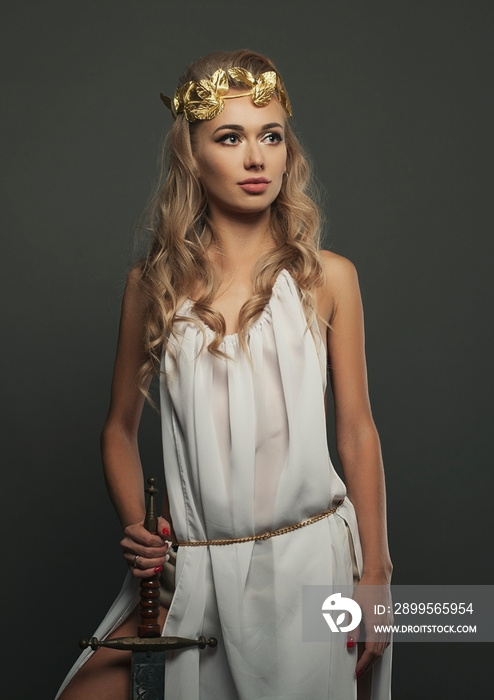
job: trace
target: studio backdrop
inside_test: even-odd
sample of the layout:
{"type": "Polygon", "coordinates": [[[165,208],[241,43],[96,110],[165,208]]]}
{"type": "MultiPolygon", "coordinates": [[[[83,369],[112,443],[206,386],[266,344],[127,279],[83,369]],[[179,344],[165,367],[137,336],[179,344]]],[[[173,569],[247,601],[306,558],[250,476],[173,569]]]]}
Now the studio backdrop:
{"type": "MultiPolygon", "coordinates": [[[[293,126],[311,156],[323,196],[325,245],[356,263],[364,300],[371,400],[382,443],[387,477],[390,542],[396,584],[492,584],[493,479],[492,460],[492,185],[489,138],[492,122],[492,58],[488,31],[493,19],[492,3],[475,0],[376,0],[280,1],[237,3],[229,1],[114,0],[77,2],[27,0],[4,7],[2,26],[2,259],[2,589],[5,676],[14,677],[15,697],[51,699],[78,652],[78,639],[91,635],[118,591],[126,568],[119,549],[120,528],[105,490],[99,454],[99,433],[107,411],[121,297],[126,275],[137,257],[136,224],[153,186],[161,140],[172,121],[158,94],[172,92],[183,69],[194,58],[215,49],[250,48],[270,56],[284,77],[294,109],[293,126]]],[[[488,682],[492,644],[396,644],[394,656],[394,697],[398,699],[483,697],[488,682]]],[[[145,472],[162,477],[158,415],[146,407],[140,439],[145,472]]],[[[336,461],[331,428],[330,449],[336,461]]]]}

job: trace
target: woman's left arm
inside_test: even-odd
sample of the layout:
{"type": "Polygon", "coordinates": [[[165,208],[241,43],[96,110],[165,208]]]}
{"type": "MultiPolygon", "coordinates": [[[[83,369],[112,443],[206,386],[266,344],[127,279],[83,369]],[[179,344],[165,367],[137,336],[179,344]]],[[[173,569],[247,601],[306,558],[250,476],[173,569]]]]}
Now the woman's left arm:
{"type": "MultiPolygon", "coordinates": [[[[368,393],[362,305],[356,270],[352,263],[344,258],[325,251],[322,255],[326,279],[325,287],[319,297],[318,305],[330,325],[327,332],[329,369],[334,400],[336,439],[336,448],[342,467],[349,497],[356,511],[363,556],[363,569],[360,583],[387,586],[391,581],[392,568],[387,541],[385,485],[379,437],[372,415],[368,393]]],[[[383,652],[390,640],[384,639],[377,643],[368,643],[364,652],[357,665],[357,674],[368,669],[383,652]]],[[[363,609],[363,615],[370,623],[370,610],[363,609]]],[[[356,598],[361,598],[357,589],[356,598]]]]}

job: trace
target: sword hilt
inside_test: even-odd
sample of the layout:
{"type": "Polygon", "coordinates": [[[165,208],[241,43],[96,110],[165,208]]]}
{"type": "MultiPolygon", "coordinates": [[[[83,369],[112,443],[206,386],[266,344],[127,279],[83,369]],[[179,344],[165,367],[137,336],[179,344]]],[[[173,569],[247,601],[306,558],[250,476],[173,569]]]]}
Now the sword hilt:
{"type": "MultiPolygon", "coordinates": [[[[137,633],[140,638],[161,637],[161,630],[157,621],[159,616],[159,609],[160,587],[159,574],[156,574],[151,577],[146,579],[142,579],[140,583],[140,612],[141,624],[138,625],[137,633]]],[[[155,502],[155,495],[158,490],[155,485],[156,483],[156,478],[150,477],[147,479],[148,487],[146,491],[148,498],[144,527],[151,533],[156,534],[158,530],[158,517],[155,502]]]]}
{"type": "MultiPolygon", "coordinates": [[[[132,651],[145,651],[151,656],[151,652],[182,649],[189,647],[196,646],[203,650],[206,646],[213,648],[217,646],[217,639],[213,637],[207,639],[203,635],[197,639],[191,639],[179,637],[162,637],[160,627],[157,620],[159,616],[160,580],[159,573],[147,579],[141,579],[140,586],[140,607],[141,623],[137,629],[138,637],[127,637],[99,640],[95,636],[88,640],[80,640],[79,645],[83,650],[89,647],[94,651],[101,647],[132,651]]],[[[158,517],[155,505],[155,495],[158,490],[155,485],[157,480],[153,477],[149,477],[146,492],[149,496],[146,511],[144,526],[149,532],[158,533],[158,517]]]]}

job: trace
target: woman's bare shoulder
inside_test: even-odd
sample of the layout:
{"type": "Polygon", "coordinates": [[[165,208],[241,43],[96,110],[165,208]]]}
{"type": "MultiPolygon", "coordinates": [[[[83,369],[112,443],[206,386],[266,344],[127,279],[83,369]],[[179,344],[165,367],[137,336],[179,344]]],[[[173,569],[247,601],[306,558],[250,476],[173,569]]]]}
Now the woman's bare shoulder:
{"type": "Polygon", "coordinates": [[[331,251],[321,249],[320,254],[324,275],[324,281],[318,293],[318,309],[321,316],[329,322],[333,319],[342,298],[350,294],[358,292],[358,281],[356,269],[353,263],[348,259],[331,251]]]}
{"type": "Polygon", "coordinates": [[[130,269],[127,275],[127,285],[132,287],[139,288],[143,273],[143,266],[139,263],[130,269]]]}
{"type": "Polygon", "coordinates": [[[127,274],[126,282],[123,301],[124,306],[129,305],[135,309],[137,308],[142,311],[145,306],[145,296],[143,292],[142,281],[142,265],[138,264],[131,269],[127,274]]]}
{"type": "Polygon", "coordinates": [[[344,283],[346,281],[351,281],[355,279],[356,275],[356,269],[354,264],[347,258],[328,250],[321,250],[320,255],[323,267],[325,279],[325,284],[344,283]]]}

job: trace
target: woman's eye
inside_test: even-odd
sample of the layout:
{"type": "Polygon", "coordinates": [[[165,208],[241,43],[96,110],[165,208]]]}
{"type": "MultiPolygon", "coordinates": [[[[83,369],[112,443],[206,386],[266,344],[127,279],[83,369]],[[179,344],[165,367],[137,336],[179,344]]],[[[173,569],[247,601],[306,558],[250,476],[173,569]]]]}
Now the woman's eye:
{"type": "Polygon", "coordinates": [[[284,139],[283,138],[281,134],[277,132],[271,132],[265,135],[263,140],[267,141],[269,143],[276,143],[280,142],[284,139]]]}
{"type": "Polygon", "coordinates": [[[233,145],[238,144],[240,140],[238,135],[234,133],[229,133],[222,135],[218,141],[219,142],[224,143],[228,145],[233,145]]]}

